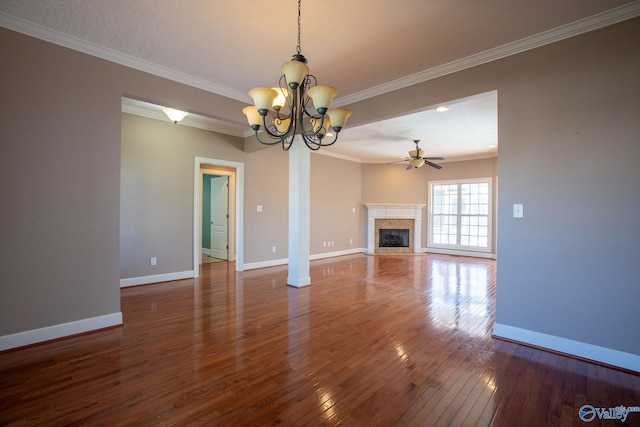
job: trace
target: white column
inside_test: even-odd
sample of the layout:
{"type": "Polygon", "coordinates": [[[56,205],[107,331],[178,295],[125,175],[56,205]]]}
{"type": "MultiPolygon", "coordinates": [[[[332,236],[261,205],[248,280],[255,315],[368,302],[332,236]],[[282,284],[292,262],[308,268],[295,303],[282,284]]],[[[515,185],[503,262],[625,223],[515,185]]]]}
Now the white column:
{"type": "Polygon", "coordinates": [[[287,284],[296,287],[308,286],[311,282],[310,275],[310,151],[303,142],[301,135],[295,135],[293,144],[289,150],[289,211],[288,254],[288,271],[287,284]]]}

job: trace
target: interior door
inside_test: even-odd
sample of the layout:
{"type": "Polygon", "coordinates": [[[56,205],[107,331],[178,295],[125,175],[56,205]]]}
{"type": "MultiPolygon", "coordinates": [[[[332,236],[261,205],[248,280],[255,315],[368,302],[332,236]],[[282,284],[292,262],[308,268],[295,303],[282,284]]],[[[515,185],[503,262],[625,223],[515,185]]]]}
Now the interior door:
{"type": "Polygon", "coordinates": [[[211,217],[210,221],[211,233],[211,256],[220,259],[228,260],[228,199],[229,197],[228,176],[217,176],[211,178],[211,217]]]}

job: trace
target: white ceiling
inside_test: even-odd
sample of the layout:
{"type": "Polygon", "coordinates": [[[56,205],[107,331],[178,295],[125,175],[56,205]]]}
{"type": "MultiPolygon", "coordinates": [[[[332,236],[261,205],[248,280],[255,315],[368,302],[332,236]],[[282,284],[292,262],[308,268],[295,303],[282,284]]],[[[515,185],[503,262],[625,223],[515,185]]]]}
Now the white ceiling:
{"type": "MultiPolygon", "coordinates": [[[[303,0],[302,5],[302,52],[320,83],[333,85],[340,91],[334,105],[343,105],[542,45],[640,15],[640,0],[403,0],[303,0]]],[[[248,103],[247,91],[252,87],[277,85],[280,65],[296,52],[297,4],[295,0],[266,1],[246,0],[0,0],[0,26],[12,29],[248,103]]],[[[337,155],[365,162],[390,162],[407,153],[413,146],[412,139],[422,139],[421,146],[429,156],[443,156],[448,160],[495,156],[497,139],[496,93],[490,93],[467,100],[450,100],[448,113],[436,113],[431,109],[408,116],[350,128],[349,122],[331,151],[337,155]]],[[[238,135],[248,127],[240,110],[232,122],[210,122],[207,126],[226,133],[238,135]]],[[[127,101],[122,110],[149,115],[158,112],[141,113],[148,106],[127,101]]]]}

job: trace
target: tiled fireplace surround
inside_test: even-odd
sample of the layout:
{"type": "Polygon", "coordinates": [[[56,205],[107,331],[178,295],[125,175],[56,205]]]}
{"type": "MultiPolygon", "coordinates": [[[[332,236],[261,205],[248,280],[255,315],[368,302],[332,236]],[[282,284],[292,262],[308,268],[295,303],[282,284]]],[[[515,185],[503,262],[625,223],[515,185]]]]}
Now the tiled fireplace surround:
{"type": "Polygon", "coordinates": [[[367,235],[367,253],[385,254],[394,253],[417,253],[421,252],[421,232],[422,210],[425,204],[381,204],[367,203],[368,214],[367,235]],[[409,229],[409,247],[379,247],[379,228],[386,229],[409,229]]]}

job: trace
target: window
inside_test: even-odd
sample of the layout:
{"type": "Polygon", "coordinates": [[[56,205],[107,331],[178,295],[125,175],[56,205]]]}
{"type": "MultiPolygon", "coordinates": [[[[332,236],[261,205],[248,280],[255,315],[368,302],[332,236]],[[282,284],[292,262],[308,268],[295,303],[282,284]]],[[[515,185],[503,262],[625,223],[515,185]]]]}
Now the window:
{"type": "Polygon", "coordinates": [[[491,248],[490,228],[491,220],[491,177],[473,180],[441,181],[429,182],[429,232],[428,241],[430,247],[435,247],[488,252],[491,248]]]}

